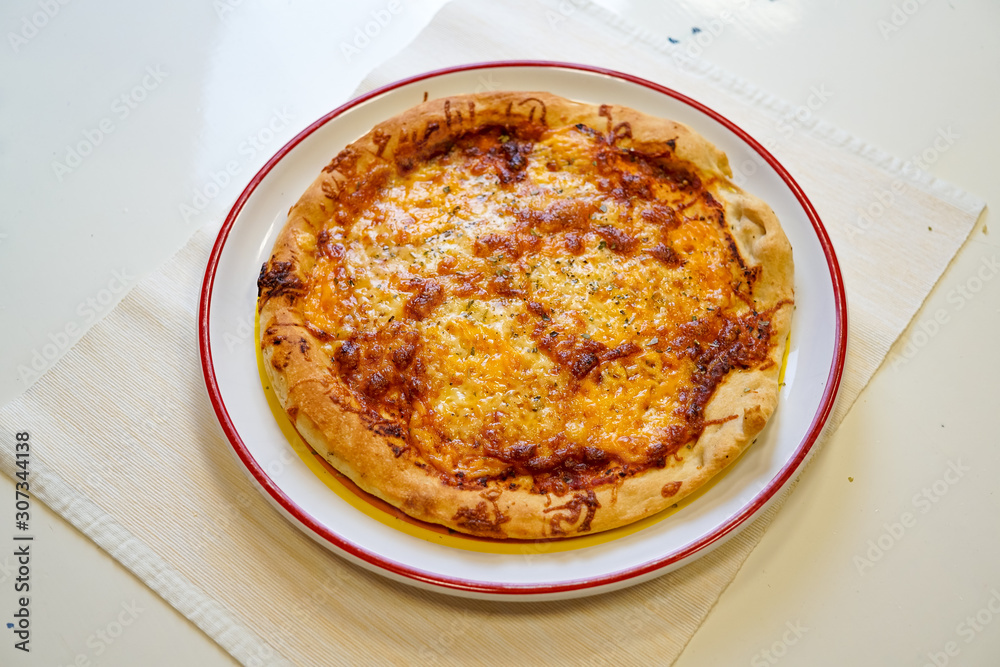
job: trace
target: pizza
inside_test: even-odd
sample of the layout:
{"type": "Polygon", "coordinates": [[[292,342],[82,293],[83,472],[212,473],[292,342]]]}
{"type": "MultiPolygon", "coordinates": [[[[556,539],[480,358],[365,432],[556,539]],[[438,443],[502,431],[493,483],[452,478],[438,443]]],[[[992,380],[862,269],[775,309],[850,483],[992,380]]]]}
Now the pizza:
{"type": "Polygon", "coordinates": [[[685,125],[612,104],[588,105],[541,92],[495,92],[426,101],[378,125],[338,153],[294,205],[258,278],[259,340],[267,373],[277,398],[308,446],[361,488],[417,519],[487,538],[543,539],[568,537],[615,528],[657,513],[697,490],[740,456],[761,431],[777,405],[781,364],[793,308],[793,265],[790,245],[769,205],[734,185],[725,154],[685,125]]]}

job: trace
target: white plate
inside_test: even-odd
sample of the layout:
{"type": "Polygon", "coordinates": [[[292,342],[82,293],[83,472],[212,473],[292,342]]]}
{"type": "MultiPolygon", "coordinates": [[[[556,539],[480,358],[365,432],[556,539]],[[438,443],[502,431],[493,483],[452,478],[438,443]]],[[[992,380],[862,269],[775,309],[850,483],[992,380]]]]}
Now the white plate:
{"type": "Polygon", "coordinates": [[[662,86],[621,73],[561,63],[511,62],[474,65],[429,73],[387,86],[351,102],[318,120],[286,145],[256,175],[238,199],[219,234],[205,275],[199,321],[201,353],[207,388],[221,424],[247,473],[281,512],[319,542],[360,565],[403,582],[466,596],[537,600],[588,595],[641,582],[681,566],[717,547],[765,508],[802,467],[832,408],[841,376],[846,343],[846,305],[839,268],[826,232],[804,193],[772,156],[742,130],[710,109],[662,86]],[[742,185],[771,204],[794,248],[796,304],[787,365],[777,411],[756,443],[721,480],[690,505],[661,522],[606,543],[558,553],[538,553],[528,545],[521,553],[482,553],[435,544],[395,529],[359,511],[333,492],[291,451],[268,407],[257,372],[252,321],[256,299],[256,279],[290,207],[336,153],[378,123],[428,98],[481,91],[485,82],[497,82],[506,89],[543,90],[584,102],[620,104],[688,124],[728,153],[731,164],[757,164],[742,185]]]}

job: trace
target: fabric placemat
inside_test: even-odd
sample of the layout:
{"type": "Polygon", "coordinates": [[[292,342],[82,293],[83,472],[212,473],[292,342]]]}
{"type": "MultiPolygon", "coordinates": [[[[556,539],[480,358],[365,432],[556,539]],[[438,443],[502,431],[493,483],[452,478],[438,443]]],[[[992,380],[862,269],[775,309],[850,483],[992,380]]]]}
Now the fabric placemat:
{"type": "MultiPolygon", "coordinates": [[[[591,598],[527,604],[466,600],[401,585],[347,563],[314,542],[276,512],[245,477],[218,426],[203,384],[197,349],[197,297],[216,227],[199,231],[176,256],[143,280],[25,394],[0,410],[0,426],[7,432],[31,430],[33,449],[32,493],[93,539],[245,665],[322,664],[672,664],[765,531],[780,502],[721,547],[688,566],[641,585],[591,598]]],[[[840,397],[825,432],[835,429],[974,226],[984,203],[824,123],[796,121],[792,137],[768,147],[796,178],[820,213],[839,256],[848,295],[850,327],[848,357],[840,397]],[[894,193],[893,204],[860,221],[881,191],[894,193]]],[[[686,60],[667,40],[632,27],[610,12],[581,0],[487,3],[464,0],[447,5],[409,47],[370,75],[366,88],[416,72],[464,62],[509,58],[570,60],[622,70],[666,84],[715,108],[755,136],[768,136],[795,114],[795,108],[706,63],[686,60]]],[[[0,449],[0,467],[10,476],[16,471],[12,450],[0,449]]]]}

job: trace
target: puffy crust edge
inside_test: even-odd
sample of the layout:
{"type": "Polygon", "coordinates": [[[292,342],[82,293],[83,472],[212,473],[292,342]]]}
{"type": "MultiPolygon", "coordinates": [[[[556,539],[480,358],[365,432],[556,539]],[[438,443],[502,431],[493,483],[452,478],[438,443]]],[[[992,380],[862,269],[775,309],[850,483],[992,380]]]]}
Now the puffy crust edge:
{"type": "Polygon", "coordinates": [[[725,154],[685,125],[615,105],[586,105],[541,92],[501,92],[444,98],[423,103],[381,124],[338,154],[292,208],[266,268],[281,279],[261,295],[259,317],[264,365],[277,397],[308,444],[360,487],[416,518],[484,537],[532,539],[570,536],[620,527],[659,512],[696,491],[736,459],[762,430],[778,402],[778,375],[794,306],[792,249],[771,208],[733,183],[725,154]],[[615,484],[557,497],[535,494],[526,489],[451,487],[417,465],[410,449],[395,457],[390,446],[406,444],[359,415],[357,402],[326,372],[327,360],[319,351],[320,343],[307,328],[295,304],[312,265],[318,230],[355,175],[389,167],[396,162],[431,156],[461,134],[488,125],[503,125],[525,133],[583,122],[622,146],[653,155],[673,155],[695,168],[713,196],[721,202],[741,256],[750,267],[760,267],[754,290],[757,311],[771,314],[772,345],[769,361],[747,372],[731,371],[717,388],[704,413],[706,421],[732,419],[706,427],[700,438],[663,469],[652,468],[615,484]]]}

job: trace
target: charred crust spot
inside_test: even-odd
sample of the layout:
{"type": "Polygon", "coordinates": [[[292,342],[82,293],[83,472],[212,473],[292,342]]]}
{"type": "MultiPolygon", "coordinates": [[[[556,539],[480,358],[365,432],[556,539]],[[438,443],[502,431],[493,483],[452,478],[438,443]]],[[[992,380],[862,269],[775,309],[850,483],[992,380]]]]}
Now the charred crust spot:
{"type": "Polygon", "coordinates": [[[301,354],[306,355],[310,348],[308,341],[304,338],[300,336],[298,343],[298,347],[301,354]]]}
{"type": "Polygon", "coordinates": [[[258,291],[258,297],[263,300],[287,294],[293,297],[300,295],[304,289],[304,284],[293,272],[293,262],[273,262],[263,264],[257,281],[258,291]]]}

